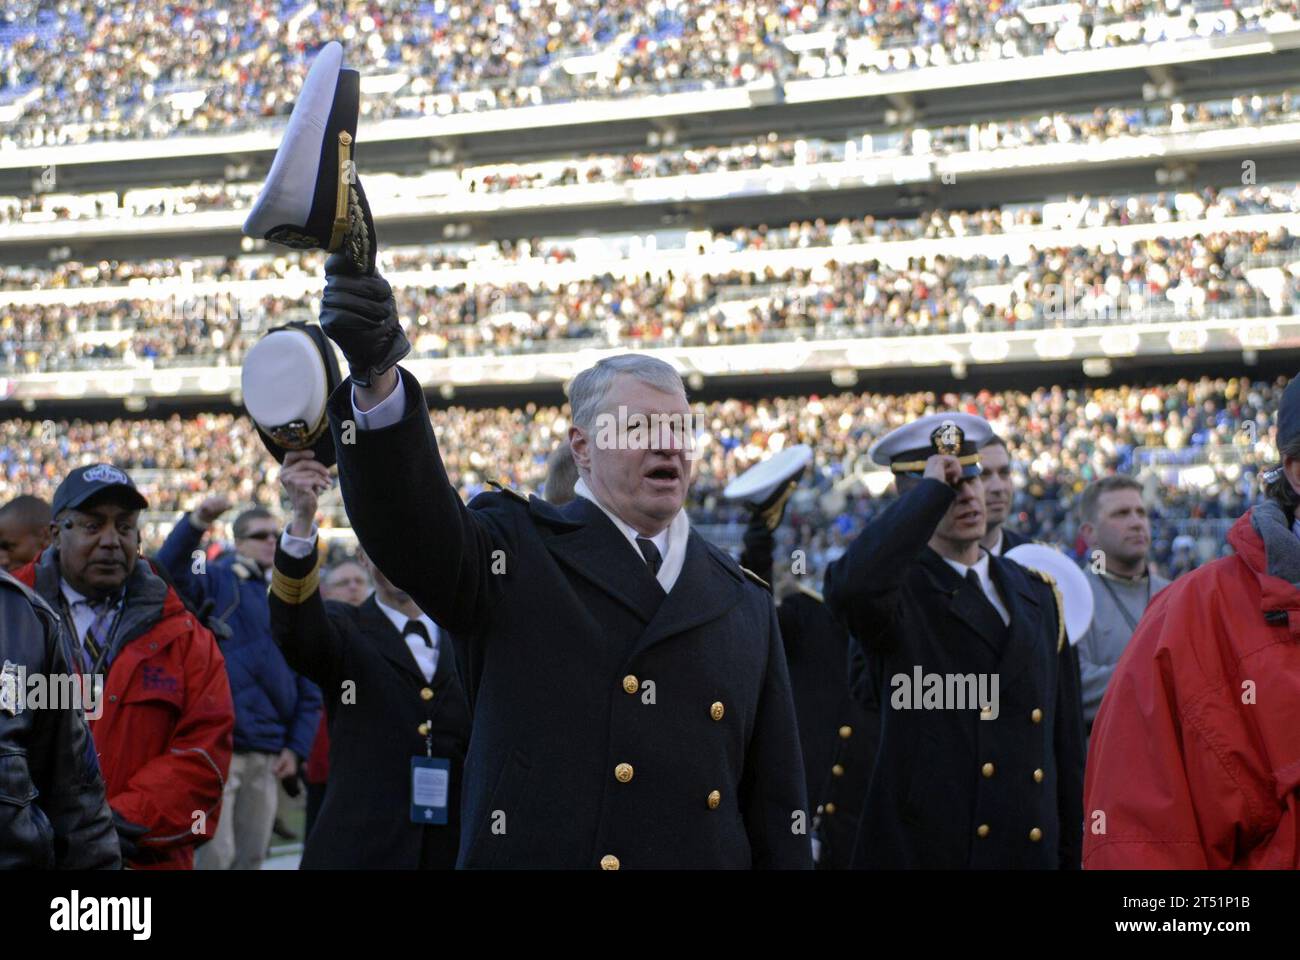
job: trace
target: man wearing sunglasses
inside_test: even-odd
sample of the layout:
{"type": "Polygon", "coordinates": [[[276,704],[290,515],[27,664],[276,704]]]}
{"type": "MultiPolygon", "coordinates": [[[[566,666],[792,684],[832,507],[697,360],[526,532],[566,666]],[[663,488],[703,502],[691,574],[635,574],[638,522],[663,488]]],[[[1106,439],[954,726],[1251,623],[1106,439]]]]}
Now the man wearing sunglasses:
{"type": "Polygon", "coordinates": [[[74,671],[91,692],[85,709],[126,867],[181,870],[193,866],[194,847],[215,833],[232,747],[233,710],[224,661],[213,635],[186,608],[178,594],[140,558],[139,514],[148,504],[126,473],[107,463],[75,468],[59,485],[53,499],[52,545],[15,574],[58,612],[74,671]]]}
{"type": "Polygon", "coordinates": [[[199,609],[225,624],[232,636],[222,644],[235,708],[234,753],[224,794],[223,816],[215,837],[197,852],[197,869],[258,869],[268,850],[276,814],[279,780],[295,778],[311,748],[321,710],[321,694],[315,685],[291,669],[272,637],[268,591],[279,531],[274,515],[259,506],[240,512],[233,524],[234,551],[209,562],[200,545],[208,529],[231,506],[226,498],[212,495],[177,523],[156,555],[183,594],[199,609]]]}

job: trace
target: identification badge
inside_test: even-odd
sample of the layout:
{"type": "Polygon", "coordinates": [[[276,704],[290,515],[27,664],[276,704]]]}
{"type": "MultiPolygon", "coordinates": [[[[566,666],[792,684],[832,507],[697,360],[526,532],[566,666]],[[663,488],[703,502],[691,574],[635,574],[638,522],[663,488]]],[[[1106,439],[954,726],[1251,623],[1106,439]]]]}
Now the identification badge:
{"type": "Polygon", "coordinates": [[[450,787],[450,762],[447,758],[413,757],[411,761],[411,820],[415,823],[431,825],[446,825],[448,821],[448,799],[450,787]]]}

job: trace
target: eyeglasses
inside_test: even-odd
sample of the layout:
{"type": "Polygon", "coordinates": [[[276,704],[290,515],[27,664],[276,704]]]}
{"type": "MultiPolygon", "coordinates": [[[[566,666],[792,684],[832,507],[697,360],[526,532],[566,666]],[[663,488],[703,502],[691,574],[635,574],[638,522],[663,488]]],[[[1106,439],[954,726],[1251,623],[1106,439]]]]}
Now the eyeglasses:
{"type": "Polygon", "coordinates": [[[262,530],[243,535],[240,539],[262,540],[275,539],[279,537],[279,532],[272,530],[262,530]]]}
{"type": "MultiPolygon", "coordinates": [[[[99,518],[88,517],[75,519],[69,518],[61,521],[60,526],[66,530],[76,530],[86,537],[97,537],[111,524],[99,518]]],[[[120,539],[127,540],[138,537],[139,532],[136,519],[119,519],[112,524],[120,539]]]]}

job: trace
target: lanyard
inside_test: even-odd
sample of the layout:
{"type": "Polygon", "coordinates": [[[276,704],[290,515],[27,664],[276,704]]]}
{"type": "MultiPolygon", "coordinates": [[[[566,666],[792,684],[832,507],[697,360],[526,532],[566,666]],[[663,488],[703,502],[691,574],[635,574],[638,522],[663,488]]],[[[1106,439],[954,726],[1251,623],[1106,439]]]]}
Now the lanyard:
{"type": "MultiPolygon", "coordinates": [[[[1124,605],[1104,574],[1099,574],[1100,580],[1128,625],[1131,635],[1136,629],[1138,620],[1133,618],[1128,608],[1124,605]]],[[[1147,576],[1147,594],[1142,613],[1149,606],[1151,597],[1151,575],[1149,570],[1147,576]]]]}

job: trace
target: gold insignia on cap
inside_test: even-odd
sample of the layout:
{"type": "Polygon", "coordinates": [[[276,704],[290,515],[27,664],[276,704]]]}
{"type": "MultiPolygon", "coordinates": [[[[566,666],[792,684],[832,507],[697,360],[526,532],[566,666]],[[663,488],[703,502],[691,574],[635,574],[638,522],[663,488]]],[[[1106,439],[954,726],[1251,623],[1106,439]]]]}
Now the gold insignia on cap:
{"type": "Polygon", "coordinates": [[[936,452],[943,455],[955,456],[959,454],[965,438],[962,429],[954,422],[946,419],[931,435],[931,442],[936,452]]]}

